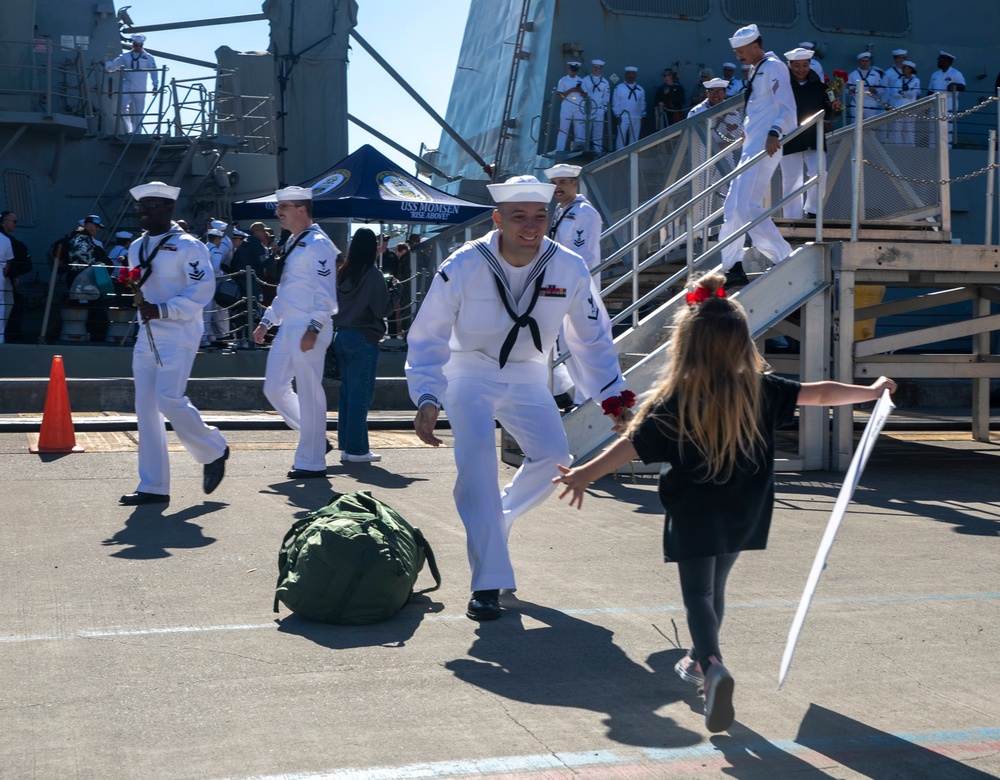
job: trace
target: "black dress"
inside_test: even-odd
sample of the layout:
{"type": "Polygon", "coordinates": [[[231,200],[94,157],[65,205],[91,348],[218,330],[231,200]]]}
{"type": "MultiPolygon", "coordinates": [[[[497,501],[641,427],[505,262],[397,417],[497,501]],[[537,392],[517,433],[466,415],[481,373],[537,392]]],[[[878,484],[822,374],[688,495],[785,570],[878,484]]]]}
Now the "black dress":
{"type": "Polygon", "coordinates": [[[774,430],[792,419],[801,383],[768,374],[762,376],[762,400],[759,426],[765,440],[752,461],[743,458],[728,481],[722,482],[697,482],[704,460],[690,444],[685,444],[682,453],[675,439],[666,434],[656,418],[676,414],[677,404],[673,397],[653,410],[631,436],[633,446],[643,463],[663,463],[659,483],[659,496],[666,511],[663,542],[665,561],[679,561],[766,548],[774,501],[774,430]]]}

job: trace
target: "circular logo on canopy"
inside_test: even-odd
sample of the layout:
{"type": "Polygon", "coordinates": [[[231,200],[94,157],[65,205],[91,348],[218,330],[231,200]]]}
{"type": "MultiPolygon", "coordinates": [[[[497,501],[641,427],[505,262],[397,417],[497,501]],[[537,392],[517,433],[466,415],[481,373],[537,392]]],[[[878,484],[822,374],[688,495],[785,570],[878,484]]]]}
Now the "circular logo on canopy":
{"type": "Polygon", "coordinates": [[[314,198],[328,193],[343,185],[350,177],[350,171],[345,169],[339,169],[334,171],[314,184],[312,188],[314,198]]]}
{"type": "Polygon", "coordinates": [[[391,171],[383,171],[376,176],[376,180],[382,190],[396,198],[414,201],[431,202],[432,198],[420,189],[417,183],[402,177],[391,171]]]}

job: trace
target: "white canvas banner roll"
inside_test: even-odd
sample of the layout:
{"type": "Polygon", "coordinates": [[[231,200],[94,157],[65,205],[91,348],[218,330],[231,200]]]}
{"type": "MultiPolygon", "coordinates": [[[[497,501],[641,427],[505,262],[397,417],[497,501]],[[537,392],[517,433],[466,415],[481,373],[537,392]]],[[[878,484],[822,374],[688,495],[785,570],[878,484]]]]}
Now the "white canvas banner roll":
{"type": "Polygon", "coordinates": [[[778,689],[782,686],[788,672],[800,633],[836,535],[878,436],[894,406],[888,391],[884,391],[873,410],[868,423],[862,435],[837,498],[806,583],[802,597],[790,629],[779,672],[778,689]]]}

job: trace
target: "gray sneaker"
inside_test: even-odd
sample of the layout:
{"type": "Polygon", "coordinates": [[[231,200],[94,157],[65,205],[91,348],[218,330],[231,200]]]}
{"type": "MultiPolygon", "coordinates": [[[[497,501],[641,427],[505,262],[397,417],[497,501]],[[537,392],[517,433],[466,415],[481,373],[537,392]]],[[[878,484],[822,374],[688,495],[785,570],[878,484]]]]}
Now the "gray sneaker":
{"type": "Polygon", "coordinates": [[[690,653],[680,659],[674,666],[674,670],[678,677],[684,681],[702,687],[704,684],[704,677],[700,665],[694,657],[690,653]]]}

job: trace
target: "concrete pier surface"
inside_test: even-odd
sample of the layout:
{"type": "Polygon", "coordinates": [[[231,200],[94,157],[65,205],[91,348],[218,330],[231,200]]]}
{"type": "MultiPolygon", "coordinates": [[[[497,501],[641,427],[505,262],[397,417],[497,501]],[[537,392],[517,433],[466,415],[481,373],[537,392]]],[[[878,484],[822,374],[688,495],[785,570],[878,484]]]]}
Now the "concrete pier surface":
{"type": "MultiPolygon", "coordinates": [[[[780,474],[769,550],[743,554],[731,577],[721,646],[736,680],[736,723],[727,734],[706,732],[700,696],[671,672],[688,638],[675,567],[661,562],[661,513],[654,477],[625,475],[597,482],[579,512],[552,498],[515,524],[510,541],[519,585],[499,621],[479,625],[464,617],[469,578],[464,535],[451,495],[455,472],[448,431],[442,449],[426,448],[406,429],[372,431],[372,448],[384,455],[381,463],[341,465],[332,452],[327,480],[287,481],[296,435],[281,429],[226,430],[232,451],[225,481],[210,497],[201,493],[201,467],[172,441],[172,499],[169,507],[119,507],[116,499],[136,485],[135,431],[126,428],[77,433],[85,453],[62,456],[28,454],[34,431],[0,432],[0,461],[6,478],[0,514],[0,770],[2,778],[248,778],[386,780],[393,778],[668,778],[984,778],[1000,776],[1000,447],[971,441],[967,432],[897,430],[882,435],[836,541],[783,690],[775,689],[787,631],[843,476],[835,473],[780,474]],[[370,489],[422,529],[435,550],[445,583],[440,590],[416,596],[395,619],[365,627],[326,626],[272,611],[278,546],[291,523],[341,490],[370,489]]],[[[514,472],[501,464],[501,484],[514,472]]],[[[425,570],[417,587],[433,584],[425,570]]]]}

